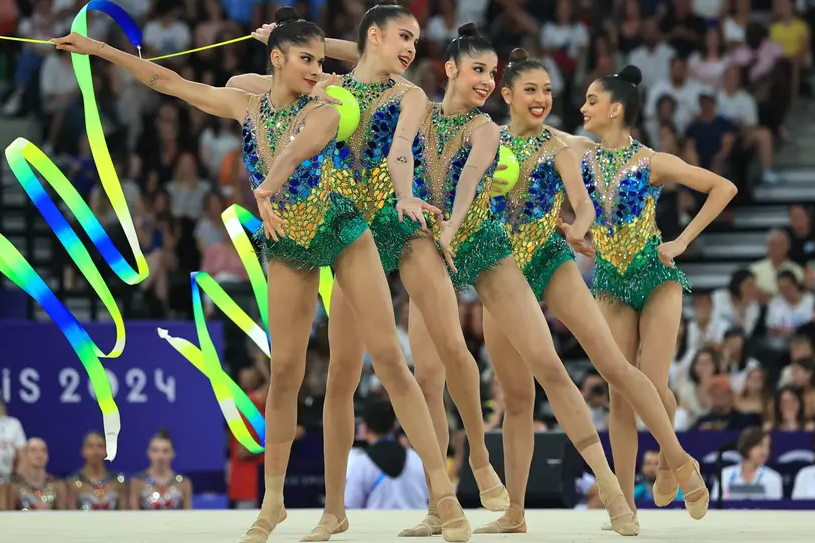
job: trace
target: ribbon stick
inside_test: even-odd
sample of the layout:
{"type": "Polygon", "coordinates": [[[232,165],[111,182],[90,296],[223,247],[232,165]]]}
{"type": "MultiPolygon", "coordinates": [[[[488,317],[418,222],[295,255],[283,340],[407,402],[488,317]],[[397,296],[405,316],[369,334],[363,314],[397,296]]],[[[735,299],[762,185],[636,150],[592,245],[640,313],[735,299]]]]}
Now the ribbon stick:
{"type": "MultiPolygon", "coordinates": [[[[202,292],[209,296],[215,306],[245,333],[267,356],[271,355],[268,334],[268,312],[267,281],[247,232],[254,233],[262,227],[262,223],[247,210],[237,205],[232,205],[222,213],[222,219],[231,240],[247,272],[252,290],[260,313],[263,329],[248,316],[211,276],[203,272],[192,272],[191,277],[194,318],[200,349],[185,339],[172,337],[166,330],[158,329],[159,336],[166,340],[185,358],[197,367],[209,380],[229,428],[240,444],[253,453],[264,451],[265,419],[248,397],[223,370],[207,328],[203,309],[202,292]],[[255,439],[240,414],[248,420],[259,440],[255,439]]],[[[327,312],[333,283],[333,276],[330,268],[321,268],[320,294],[327,312]]]]}
{"type": "MultiPolygon", "coordinates": [[[[118,435],[121,428],[120,415],[111,390],[110,384],[99,358],[117,358],[125,348],[125,331],[123,319],[112,293],[74,230],[38,179],[32,167],[37,170],[72,213],[93,244],[116,275],[128,285],[137,285],[149,275],[147,262],[141,251],[134,226],[108,150],[94,95],[90,62],[87,56],[72,54],[72,62],[84,105],[86,132],[102,186],[122,227],[136,262],[135,271],[121,254],[81,196],[57,166],[36,146],[23,138],[18,138],[6,148],[5,155],[12,172],[112,317],[116,332],[115,344],[108,352],[103,351],[90,337],[85,329],[5,236],[0,233],[0,272],[37,301],[59,327],[84,366],[103,416],[107,460],[113,460],[116,456],[118,435]]],[[[119,6],[105,0],[93,0],[81,9],[72,24],[71,31],[87,36],[87,10],[102,11],[113,18],[126,32],[133,45],[139,45],[141,34],[135,24],[119,6]]]]}

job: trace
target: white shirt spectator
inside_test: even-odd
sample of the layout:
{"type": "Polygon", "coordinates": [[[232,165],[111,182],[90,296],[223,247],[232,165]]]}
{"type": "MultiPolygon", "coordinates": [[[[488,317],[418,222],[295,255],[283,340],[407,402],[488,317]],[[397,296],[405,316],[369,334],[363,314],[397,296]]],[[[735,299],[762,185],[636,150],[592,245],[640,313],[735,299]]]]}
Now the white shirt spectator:
{"type": "Polygon", "coordinates": [[[398,477],[392,478],[386,475],[371,459],[367,454],[359,455],[349,466],[346,483],[345,498],[345,507],[352,509],[426,509],[429,497],[422,464],[417,452],[408,448],[404,469],[398,477]]]}
{"type": "Polygon", "coordinates": [[[201,180],[192,185],[186,185],[180,182],[174,180],[167,184],[166,188],[171,200],[171,212],[174,217],[179,218],[183,217],[196,218],[200,217],[204,211],[204,207],[207,194],[212,190],[211,183],[201,180]]]}
{"type": "Polygon", "coordinates": [[[440,43],[444,48],[451,41],[458,37],[458,25],[454,24],[452,28],[447,27],[444,16],[438,15],[433,17],[428,21],[426,33],[428,39],[432,41],[440,43]]]}
{"type": "Polygon", "coordinates": [[[544,49],[556,51],[557,50],[565,50],[568,56],[576,59],[582,49],[586,48],[589,44],[589,33],[585,26],[581,23],[577,22],[570,26],[565,26],[550,22],[545,24],[541,31],[540,42],[544,49]]]}
{"type": "Polygon", "coordinates": [[[779,272],[784,271],[789,271],[794,274],[799,283],[803,283],[805,278],[804,269],[799,265],[791,260],[787,260],[783,262],[776,268],[768,257],[750,265],[749,268],[755,278],[756,287],[764,293],[774,295],[778,293],[778,288],[777,277],[779,272]]]}
{"type": "Polygon", "coordinates": [[[713,319],[720,320],[727,322],[728,328],[741,327],[747,336],[751,335],[758,321],[761,311],[761,305],[756,301],[752,302],[745,308],[743,317],[740,323],[737,317],[736,310],[732,302],[731,294],[728,289],[722,288],[714,291],[711,296],[713,309],[712,308],[713,319]]]}
{"type": "Polygon", "coordinates": [[[732,43],[736,43],[740,44],[745,42],[746,38],[746,27],[739,25],[732,17],[728,17],[725,21],[723,27],[723,35],[725,43],[731,44],[732,43]]]}
{"type": "Polygon", "coordinates": [[[189,48],[192,38],[189,28],[184,22],[177,20],[168,25],[164,25],[161,21],[155,20],[147,23],[144,28],[143,35],[143,43],[152,48],[160,54],[168,54],[181,51],[189,48]]]}
{"type": "Polygon", "coordinates": [[[699,96],[704,89],[702,85],[689,79],[680,87],[675,87],[669,78],[656,83],[649,91],[645,109],[645,118],[652,118],[656,116],[659,99],[666,95],[671,96],[676,101],[677,105],[674,117],[674,124],[679,132],[683,133],[699,112],[699,96]]]}
{"type": "MultiPolygon", "coordinates": [[[[737,494],[734,496],[731,495],[731,487],[734,485],[743,485],[752,484],[758,487],[763,487],[763,495],[754,497],[754,499],[772,500],[778,500],[783,499],[783,480],[781,475],[774,470],[766,466],[762,466],[755,475],[751,483],[747,483],[743,478],[741,472],[741,463],[723,468],[721,476],[724,500],[732,500],[751,499],[737,494]]],[[[711,500],[718,499],[719,491],[719,484],[716,480],[710,493],[711,500]]]]}
{"type": "Polygon", "coordinates": [[[688,72],[690,77],[706,86],[719,90],[723,84],[724,74],[730,64],[729,58],[725,56],[714,60],[710,60],[703,58],[699,52],[693,52],[688,59],[688,72]]]}
{"type": "Polygon", "coordinates": [[[670,65],[671,61],[676,55],[675,49],[664,43],[659,43],[655,48],[650,49],[644,45],[638,46],[629,53],[627,64],[637,66],[642,71],[642,79],[641,86],[645,89],[651,89],[657,82],[669,80],[670,74],[670,65]]]}
{"type": "Polygon", "coordinates": [[[10,416],[0,416],[0,478],[8,479],[12,473],[14,468],[15,457],[19,450],[23,449],[26,444],[26,437],[22,425],[18,419],[10,416]]]}
{"type": "Polygon", "coordinates": [[[815,500],[815,466],[810,466],[800,470],[796,477],[792,493],[792,500],[815,500]]]}
{"type": "Polygon", "coordinates": [[[707,20],[711,20],[718,19],[721,12],[724,0],[693,0],[692,12],[696,15],[707,20]]]}
{"type": "Polygon", "coordinates": [[[775,329],[794,329],[807,322],[812,321],[815,316],[815,310],[813,306],[815,302],[815,296],[809,292],[805,292],[801,299],[796,305],[792,305],[780,295],[776,295],[769,303],[766,321],[768,328],[775,329]]]}
{"type": "Polygon", "coordinates": [[[43,107],[49,114],[62,109],[67,105],[66,101],[73,95],[80,91],[69,55],[52,53],[46,57],[40,75],[40,90],[43,107]]]}
{"type": "Polygon", "coordinates": [[[717,344],[721,343],[730,325],[724,320],[712,313],[709,321],[703,330],[696,321],[689,322],[687,326],[688,350],[695,352],[709,344],[717,344]]]}
{"type": "Polygon", "coordinates": [[[483,26],[485,22],[485,14],[490,0],[469,0],[456,2],[456,23],[457,27],[469,22],[475,22],[479,26],[483,26]]]}
{"type": "Polygon", "coordinates": [[[755,127],[758,123],[758,111],[756,102],[752,95],[743,90],[737,91],[734,95],[730,96],[723,90],[718,93],[717,100],[717,113],[726,118],[743,127],[755,127]]]}

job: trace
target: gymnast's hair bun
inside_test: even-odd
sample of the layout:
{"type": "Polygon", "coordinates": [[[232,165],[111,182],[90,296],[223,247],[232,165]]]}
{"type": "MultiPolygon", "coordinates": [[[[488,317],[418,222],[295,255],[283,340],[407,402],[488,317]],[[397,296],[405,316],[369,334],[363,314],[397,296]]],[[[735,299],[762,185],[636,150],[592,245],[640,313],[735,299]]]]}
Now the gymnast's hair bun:
{"type": "Polygon", "coordinates": [[[301,19],[301,18],[295,9],[291,7],[285,6],[277,9],[275,16],[275,21],[278,25],[296,20],[301,19]]]}
{"type": "Polygon", "coordinates": [[[462,25],[458,28],[458,38],[470,37],[474,37],[479,36],[478,26],[473,22],[469,22],[462,25]]]}
{"type": "Polygon", "coordinates": [[[627,65],[617,74],[619,78],[632,84],[637,87],[641,83],[642,79],[642,75],[641,71],[638,67],[631,65],[627,65]]]}
{"type": "Polygon", "coordinates": [[[509,58],[509,62],[512,63],[521,62],[525,60],[529,59],[529,54],[527,50],[522,48],[514,48],[510,54],[509,58]]]}
{"type": "Polygon", "coordinates": [[[379,5],[398,5],[398,2],[395,0],[377,0],[376,4],[379,5]]]}

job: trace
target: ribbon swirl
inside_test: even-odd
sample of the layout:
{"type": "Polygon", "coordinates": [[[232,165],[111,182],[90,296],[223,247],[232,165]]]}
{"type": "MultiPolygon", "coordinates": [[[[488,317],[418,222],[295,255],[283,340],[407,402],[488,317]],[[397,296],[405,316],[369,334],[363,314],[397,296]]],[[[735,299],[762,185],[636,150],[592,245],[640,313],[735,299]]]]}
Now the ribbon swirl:
{"type": "MultiPolygon", "coordinates": [[[[119,411],[112,394],[110,383],[99,358],[118,358],[126,346],[124,321],[113,296],[88,252],[67,220],[38,179],[32,168],[36,169],[66,205],[114,273],[128,285],[135,285],[146,279],[149,273],[147,262],[141,250],[124,195],[109,153],[95,99],[89,57],[71,53],[72,63],[83,101],[86,131],[93,158],[102,186],[121,225],[136,263],[135,271],[116,248],[100,223],[81,196],[57,166],[34,143],[19,137],[5,149],[5,155],[12,172],[112,317],[116,332],[115,344],[107,353],[93,341],[82,325],[50,289],[23,256],[6,237],[0,234],[0,271],[42,306],[64,334],[88,373],[93,391],[102,412],[106,445],[106,459],[113,460],[116,456],[118,435],[121,428],[119,411]]],[[[72,22],[71,31],[87,36],[87,11],[94,10],[105,13],[124,29],[130,42],[138,47],[142,38],[139,29],[122,8],[106,0],[93,0],[82,8],[72,22]]]]}
{"type": "MultiPolygon", "coordinates": [[[[61,199],[114,273],[127,285],[136,285],[148,278],[149,272],[121,186],[109,153],[95,99],[89,57],[72,53],[71,59],[83,102],[87,137],[102,186],[121,225],[136,263],[135,270],[127,263],[85,201],[55,164],[34,143],[19,137],[5,149],[5,154],[11,170],[110,314],[116,330],[116,340],[109,352],[105,352],[94,342],[85,329],[8,239],[0,233],[0,272],[35,300],[47,312],[63,333],[85,368],[103,417],[107,461],[115,459],[121,422],[108,377],[99,358],[118,358],[125,348],[125,328],[123,319],[111,292],[82,242],[34,173],[35,168],[61,199]]],[[[269,337],[209,275],[203,272],[192,272],[191,277],[194,319],[201,349],[184,339],[171,337],[167,330],[159,329],[158,334],[208,378],[230,429],[240,443],[253,453],[262,452],[265,429],[264,418],[243,390],[224,372],[206,326],[202,303],[202,291],[270,357],[269,337]],[[240,414],[244,415],[260,440],[255,440],[240,414]]],[[[233,205],[221,215],[232,242],[247,271],[264,327],[268,329],[268,307],[265,276],[246,231],[254,232],[263,224],[243,207],[233,205]]],[[[87,11],[100,11],[111,17],[122,29],[131,43],[141,51],[141,31],[122,7],[106,0],[90,0],[72,21],[71,31],[87,36],[87,11]]],[[[320,295],[328,313],[334,278],[329,267],[321,270],[320,295]]]]}

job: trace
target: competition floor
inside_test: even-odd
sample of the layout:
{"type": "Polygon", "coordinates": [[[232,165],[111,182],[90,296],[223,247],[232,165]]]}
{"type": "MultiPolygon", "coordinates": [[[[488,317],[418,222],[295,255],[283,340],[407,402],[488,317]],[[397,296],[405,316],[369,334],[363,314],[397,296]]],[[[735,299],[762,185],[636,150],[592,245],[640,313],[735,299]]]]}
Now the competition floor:
{"type": "MultiPolygon", "coordinates": [[[[186,511],[181,512],[120,512],[91,514],[75,512],[31,513],[0,513],[0,541],[12,543],[235,543],[254,520],[256,511],[186,511]]],[[[757,511],[711,511],[703,521],[694,521],[682,510],[672,511],[640,511],[641,532],[636,541],[709,543],[728,542],[781,543],[815,541],[815,512],[757,511]]],[[[613,541],[622,537],[612,532],[600,532],[600,525],[607,516],[601,511],[534,510],[527,512],[528,535],[473,535],[472,541],[479,543],[506,542],[507,537],[520,541],[552,543],[556,542],[613,541]]],[[[333,537],[331,541],[400,542],[416,541],[396,537],[400,529],[413,525],[423,518],[425,512],[399,511],[351,511],[349,515],[351,527],[348,532],[333,537]]],[[[313,528],[320,515],[320,510],[293,510],[286,521],[277,528],[268,542],[296,542],[313,528]]],[[[468,518],[475,527],[496,518],[496,514],[484,510],[468,511],[468,518]]],[[[434,543],[444,541],[439,537],[434,537],[434,543]]]]}

